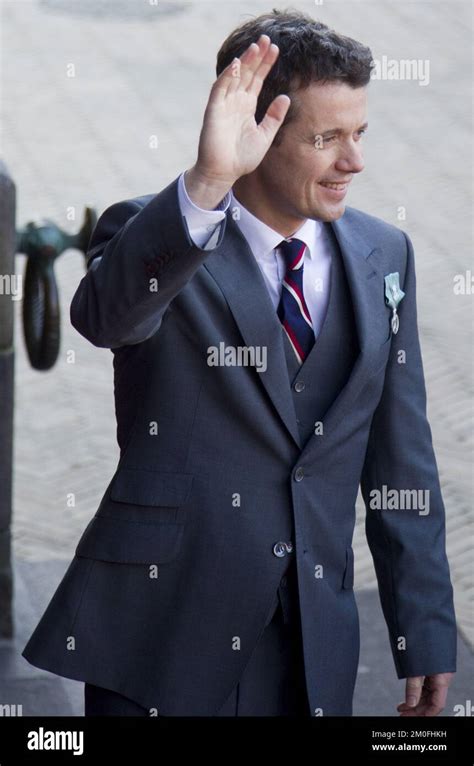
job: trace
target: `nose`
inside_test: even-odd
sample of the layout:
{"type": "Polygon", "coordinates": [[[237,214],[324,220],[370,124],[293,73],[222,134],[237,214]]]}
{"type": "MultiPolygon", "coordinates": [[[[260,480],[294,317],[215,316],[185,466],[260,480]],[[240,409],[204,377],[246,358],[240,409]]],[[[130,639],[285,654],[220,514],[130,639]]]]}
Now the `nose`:
{"type": "Polygon", "coordinates": [[[336,169],[346,173],[359,173],[363,171],[365,166],[363,155],[362,146],[353,143],[349,146],[347,146],[341,151],[341,155],[336,162],[336,169]]]}

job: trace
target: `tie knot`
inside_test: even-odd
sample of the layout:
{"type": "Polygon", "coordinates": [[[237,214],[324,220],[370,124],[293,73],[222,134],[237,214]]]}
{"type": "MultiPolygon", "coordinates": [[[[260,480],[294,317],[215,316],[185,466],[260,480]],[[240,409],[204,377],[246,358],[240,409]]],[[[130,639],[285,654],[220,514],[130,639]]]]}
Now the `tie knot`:
{"type": "Polygon", "coordinates": [[[306,248],[306,244],[302,240],[295,238],[283,239],[279,246],[281,249],[286,262],[287,270],[295,271],[303,268],[304,256],[306,248]]]}

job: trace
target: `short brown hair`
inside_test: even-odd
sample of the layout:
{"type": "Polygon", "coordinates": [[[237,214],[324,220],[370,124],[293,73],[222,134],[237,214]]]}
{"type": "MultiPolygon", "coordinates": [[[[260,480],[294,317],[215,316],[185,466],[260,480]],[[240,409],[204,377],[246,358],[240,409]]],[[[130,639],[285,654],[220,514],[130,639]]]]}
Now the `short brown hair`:
{"type": "MultiPolygon", "coordinates": [[[[279,47],[279,57],[264,81],[257,103],[256,116],[257,124],[262,120],[270,104],[277,95],[283,93],[288,95],[315,82],[324,83],[340,80],[353,88],[366,86],[370,81],[373,59],[370,49],[354,39],[341,35],[313,18],[291,9],[281,10],[274,9],[271,13],[263,14],[244,23],[232,31],[223,43],[217,55],[216,71],[217,75],[264,33],[279,47]]],[[[293,100],[282,125],[288,124],[296,115],[293,100]]]]}

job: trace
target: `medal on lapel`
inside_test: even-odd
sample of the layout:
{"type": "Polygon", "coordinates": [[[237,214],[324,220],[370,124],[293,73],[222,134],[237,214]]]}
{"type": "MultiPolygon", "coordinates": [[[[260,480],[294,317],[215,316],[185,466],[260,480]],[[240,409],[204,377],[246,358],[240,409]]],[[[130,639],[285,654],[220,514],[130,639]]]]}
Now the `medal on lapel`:
{"type": "Polygon", "coordinates": [[[391,327],[393,334],[397,334],[399,327],[399,317],[397,311],[398,305],[403,298],[405,294],[401,289],[399,283],[399,272],[395,272],[389,274],[384,277],[385,285],[385,302],[392,308],[391,327]]]}

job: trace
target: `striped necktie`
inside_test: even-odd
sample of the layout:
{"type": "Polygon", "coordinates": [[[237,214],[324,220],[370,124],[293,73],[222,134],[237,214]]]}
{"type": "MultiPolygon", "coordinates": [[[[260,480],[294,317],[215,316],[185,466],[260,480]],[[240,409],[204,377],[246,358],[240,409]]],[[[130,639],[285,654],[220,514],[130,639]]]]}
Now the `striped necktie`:
{"type": "Polygon", "coordinates": [[[277,313],[293,349],[300,364],[302,364],[309,353],[315,341],[315,337],[311,319],[303,294],[303,280],[304,258],[306,247],[305,243],[296,238],[284,239],[279,245],[286,264],[286,270],[282,285],[282,291],[277,313]]]}

